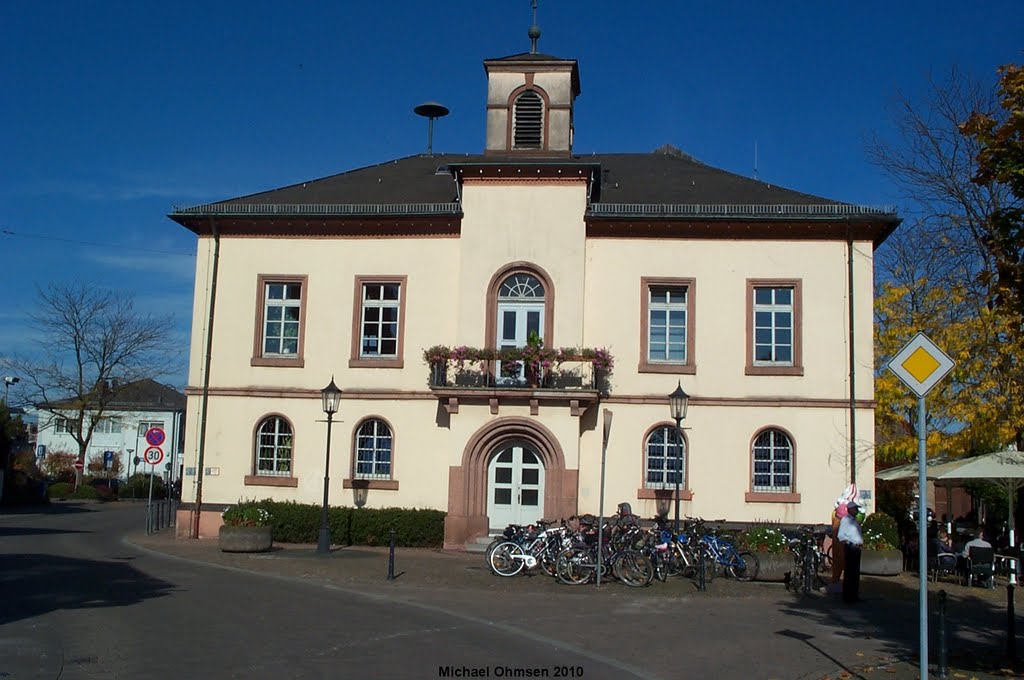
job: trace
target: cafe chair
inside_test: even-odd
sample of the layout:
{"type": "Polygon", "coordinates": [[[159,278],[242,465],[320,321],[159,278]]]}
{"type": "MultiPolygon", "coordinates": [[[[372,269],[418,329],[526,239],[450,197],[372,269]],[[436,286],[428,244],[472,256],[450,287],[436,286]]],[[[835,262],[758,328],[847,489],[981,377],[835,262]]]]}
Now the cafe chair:
{"type": "Polygon", "coordinates": [[[982,547],[970,546],[965,570],[966,574],[966,583],[969,588],[977,581],[990,588],[994,588],[995,558],[994,548],[988,547],[982,547]]]}

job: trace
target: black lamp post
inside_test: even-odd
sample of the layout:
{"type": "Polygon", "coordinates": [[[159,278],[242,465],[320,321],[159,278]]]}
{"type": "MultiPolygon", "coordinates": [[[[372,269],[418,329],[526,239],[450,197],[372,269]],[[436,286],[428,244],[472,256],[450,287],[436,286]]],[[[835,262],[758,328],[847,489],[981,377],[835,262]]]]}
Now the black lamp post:
{"type": "Polygon", "coordinates": [[[327,414],[327,433],[325,467],[323,503],[317,553],[323,555],[330,554],[330,533],[328,525],[329,477],[331,430],[333,416],[338,410],[342,391],[334,384],[333,375],[330,384],[322,390],[323,411],[327,414]]]}
{"type": "Polygon", "coordinates": [[[668,396],[672,417],[675,421],[677,438],[676,449],[675,494],[675,532],[678,536],[680,529],[680,486],[682,471],[682,444],[683,440],[681,422],[686,416],[688,405],[689,395],[682,389],[680,381],[676,389],[668,396]]]}

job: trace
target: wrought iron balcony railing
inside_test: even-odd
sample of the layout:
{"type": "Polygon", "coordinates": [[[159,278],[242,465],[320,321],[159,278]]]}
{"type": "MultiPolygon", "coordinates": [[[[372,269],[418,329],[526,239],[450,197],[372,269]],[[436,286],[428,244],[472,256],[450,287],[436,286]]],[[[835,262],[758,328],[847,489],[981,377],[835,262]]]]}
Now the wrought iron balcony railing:
{"type": "Polygon", "coordinates": [[[568,361],[560,363],[557,367],[545,367],[518,361],[481,361],[471,362],[441,359],[430,362],[429,386],[433,389],[448,388],[491,390],[530,390],[597,391],[607,394],[608,374],[590,361],[568,361]]]}

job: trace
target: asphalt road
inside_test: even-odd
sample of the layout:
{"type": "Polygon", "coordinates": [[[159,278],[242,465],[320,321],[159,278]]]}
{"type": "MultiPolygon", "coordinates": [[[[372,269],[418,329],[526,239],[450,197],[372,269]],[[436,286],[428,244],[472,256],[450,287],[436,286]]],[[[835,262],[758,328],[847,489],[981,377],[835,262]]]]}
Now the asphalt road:
{"type": "Polygon", "coordinates": [[[849,608],[821,596],[800,602],[777,587],[749,583],[750,597],[659,597],[653,586],[642,593],[619,586],[599,593],[568,587],[530,592],[521,587],[491,591],[460,587],[456,570],[448,587],[347,583],[322,577],[323,561],[253,561],[264,573],[165,556],[123,540],[143,524],[143,507],[127,504],[56,505],[42,511],[0,516],[0,678],[30,679],[187,678],[415,678],[470,677],[665,678],[685,676],[727,678],[809,678],[912,654],[917,634],[915,608],[886,595],[849,608]]]}

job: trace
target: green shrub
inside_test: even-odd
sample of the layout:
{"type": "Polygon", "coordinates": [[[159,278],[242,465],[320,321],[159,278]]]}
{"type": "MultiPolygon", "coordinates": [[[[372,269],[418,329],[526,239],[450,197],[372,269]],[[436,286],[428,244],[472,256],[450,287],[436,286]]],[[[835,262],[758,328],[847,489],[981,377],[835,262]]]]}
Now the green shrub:
{"type": "Polygon", "coordinates": [[[101,499],[100,493],[94,488],[88,485],[82,485],[69,497],[76,499],[97,500],[101,499]]]}
{"type": "MultiPolygon", "coordinates": [[[[150,487],[150,475],[142,473],[136,473],[130,477],[128,481],[119,488],[117,496],[121,499],[148,499],[150,487]]],[[[158,475],[153,475],[153,499],[164,499],[166,495],[164,484],[162,478],[158,475]]]]}
{"type": "Polygon", "coordinates": [[[73,495],[74,489],[73,483],[59,482],[49,485],[47,491],[47,495],[49,499],[64,500],[73,495]]]}
{"type": "Polygon", "coordinates": [[[272,516],[265,508],[253,505],[242,504],[233,506],[225,511],[222,515],[225,524],[230,526],[263,527],[272,524],[272,516]]]}
{"type": "Polygon", "coordinates": [[[739,534],[739,540],[742,546],[751,551],[757,552],[782,553],[787,550],[788,542],[784,534],[776,526],[768,525],[757,525],[739,534]]]}
{"type": "MultiPolygon", "coordinates": [[[[396,535],[396,546],[411,547],[441,547],[443,543],[445,513],[441,511],[397,508],[371,509],[367,508],[331,507],[328,512],[328,524],[333,545],[388,545],[390,540],[390,530],[394,528],[396,535]]],[[[274,541],[285,543],[314,543],[318,542],[322,505],[265,500],[241,502],[233,508],[255,507],[265,509],[272,517],[274,541]]]]}
{"type": "Polygon", "coordinates": [[[899,544],[899,535],[896,521],[886,513],[876,512],[867,517],[864,521],[863,526],[865,546],[875,550],[886,549],[895,549],[899,544]]]}

